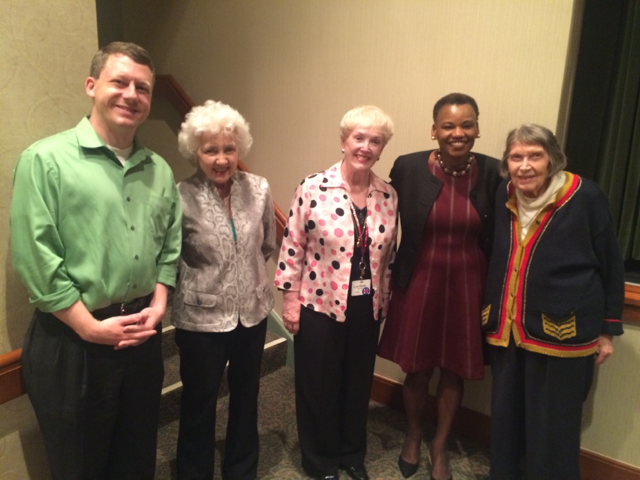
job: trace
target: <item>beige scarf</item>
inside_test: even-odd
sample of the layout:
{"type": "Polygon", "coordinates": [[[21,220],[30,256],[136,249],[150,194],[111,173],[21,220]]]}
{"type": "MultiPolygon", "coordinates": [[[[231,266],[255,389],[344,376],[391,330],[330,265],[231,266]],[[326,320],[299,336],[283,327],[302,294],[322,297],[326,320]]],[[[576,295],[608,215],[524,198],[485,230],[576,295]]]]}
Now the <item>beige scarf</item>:
{"type": "Polygon", "coordinates": [[[564,172],[560,171],[551,177],[548,187],[538,198],[527,198],[520,190],[516,188],[516,194],[518,209],[518,215],[521,226],[521,241],[525,238],[528,231],[531,225],[542,209],[548,205],[555,202],[555,197],[557,193],[565,183],[566,179],[564,172]]]}

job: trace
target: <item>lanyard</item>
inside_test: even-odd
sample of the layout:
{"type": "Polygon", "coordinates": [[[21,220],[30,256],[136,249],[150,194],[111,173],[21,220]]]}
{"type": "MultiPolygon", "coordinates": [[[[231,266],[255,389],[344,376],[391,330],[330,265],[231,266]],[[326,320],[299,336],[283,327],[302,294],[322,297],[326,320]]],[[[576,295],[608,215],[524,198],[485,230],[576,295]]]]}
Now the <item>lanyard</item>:
{"type": "Polygon", "coordinates": [[[366,265],[364,261],[367,244],[366,246],[368,235],[367,219],[365,216],[364,228],[361,227],[353,202],[350,201],[350,207],[354,222],[358,231],[358,235],[356,243],[356,247],[360,247],[361,253],[361,257],[358,266],[360,270],[360,279],[363,279],[365,274],[366,265]]]}
{"type": "Polygon", "coordinates": [[[229,195],[223,199],[222,200],[230,221],[230,225],[232,229],[234,239],[234,243],[238,244],[237,243],[237,235],[234,222],[231,214],[230,197],[230,193],[229,191],[229,195]]]}
{"type": "Polygon", "coordinates": [[[233,234],[235,244],[236,242],[237,244],[237,236],[235,227],[233,219],[230,216],[230,222],[233,234]]]}

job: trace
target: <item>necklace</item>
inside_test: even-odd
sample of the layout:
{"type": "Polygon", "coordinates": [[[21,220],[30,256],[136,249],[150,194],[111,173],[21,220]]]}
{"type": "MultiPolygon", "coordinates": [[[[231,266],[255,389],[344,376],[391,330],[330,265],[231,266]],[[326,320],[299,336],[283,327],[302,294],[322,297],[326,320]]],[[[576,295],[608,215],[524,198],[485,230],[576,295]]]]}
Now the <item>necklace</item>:
{"type": "Polygon", "coordinates": [[[457,169],[448,167],[444,162],[441,157],[441,153],[439,149],[435,153],[436,159],[443,171],[448,175],[455,177],[460,177],[465,176],[470,169],[473,161],[475,157],[472,153],[470,153],[466,163],[462,168],[457,169]]]}

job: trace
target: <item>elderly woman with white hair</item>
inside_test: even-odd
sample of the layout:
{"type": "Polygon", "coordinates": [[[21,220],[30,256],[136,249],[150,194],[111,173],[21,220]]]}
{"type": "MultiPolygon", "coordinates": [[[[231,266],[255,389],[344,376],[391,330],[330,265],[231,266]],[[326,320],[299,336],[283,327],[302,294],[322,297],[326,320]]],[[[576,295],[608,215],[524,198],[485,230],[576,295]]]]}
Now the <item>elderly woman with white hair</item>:
{"type": "Polygon", "coordinates": [[[595,183],[563,170],[566,158],[552,132],[541,125],[521,125],[509,133],[501,165],[502,174],[507,178],[497,192],[495,233],[482,316],[483,329],[491,349],[492,365],[491,480],[521,479],[520,463],[526,457],[526,479],[531,480],[577,480],[581,479],[579,464],[582,405],[590,389],[595,366],[604,363],[613,351],[612,336],[623,334],[621,318],[624,299],[624,269],[606,197],[595,183]]]}
{"type": "Polygon", "coordinates": [[[308,177],[297,187],[291,206],[275,279],[276,286],[284,292],[283,315],[286,328],[294,334],[296,411],[303,470],[313,478],[336,479],[340,468],[354,479],[369,479],[364,464],[366,452],[366,424],[380,324],[386,315],[389,297],[389,282],[396,241],[396,215],[397,197],[394,189],[371,171],[393,133],[393,122],[381,109],[365,105],[347,112],[340,123],[343,159],[326,170],[308,177]]]}
{"type": "Polygon", "coordinates": [[[183,239],[178,281],[174,296],[172,322],[176,328],[175,339],[180,351],[180,372],[183,385],[177,455],[178,479],[213,479],[214,465],[216,402],[223,372],[228,361],[229,413],[222,476],[226,479],[256,479],[258,459],[257,403],[261,362],[266,332],[266,318],[274,304],[265,263],[276,247],[274,211],[269,186],[265,178],[237,170],[239,159],[248,154],[252,141],[247,122],[236,110],[222,103],[209,100],[204,105],[193,108],[182,125],[178,140],[180,152],[197,167],[196,173],[178,185],[183,205],[183,239]]]}

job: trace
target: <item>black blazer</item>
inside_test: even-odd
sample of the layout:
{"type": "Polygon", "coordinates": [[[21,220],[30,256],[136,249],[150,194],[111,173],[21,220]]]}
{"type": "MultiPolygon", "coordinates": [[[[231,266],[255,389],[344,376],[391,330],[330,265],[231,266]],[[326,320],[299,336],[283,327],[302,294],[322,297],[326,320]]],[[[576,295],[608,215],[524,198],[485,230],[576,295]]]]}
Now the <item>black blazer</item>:
{"type": "MultiPolygon", "coordinates": [[[[408,154],[398,157],[390,173],[391,184],[398,193],[398,209],[402,232],[401,241],[393,268],[393,285],[404,289],[409,283],[418,254],[425,225],[430,211],[443,186],[442,182],[431,173],[428,167],[428,160],[431,150],[408,154]]],[[[485,255],[489,259],[493,239],[494,217],[494,205],[497,188],[502,180],[499,171],[499,161],[495,158],[474,152],[479,168],[479,174],[477,184],[468,196],[482,221],[482,231],[478,240],[485,255]]]]}

